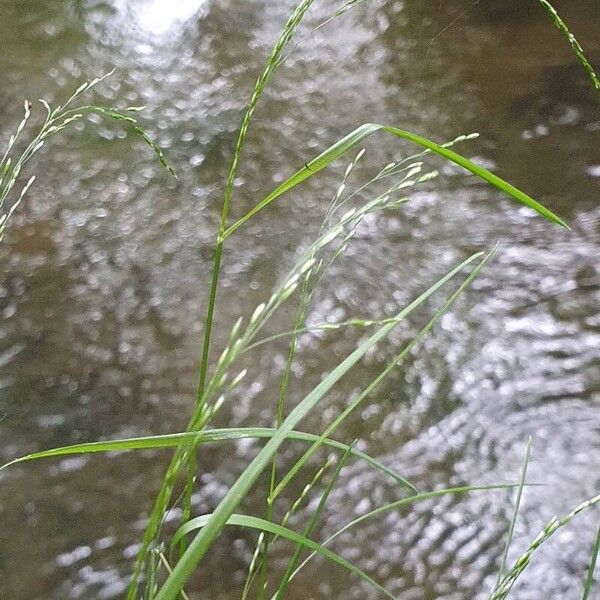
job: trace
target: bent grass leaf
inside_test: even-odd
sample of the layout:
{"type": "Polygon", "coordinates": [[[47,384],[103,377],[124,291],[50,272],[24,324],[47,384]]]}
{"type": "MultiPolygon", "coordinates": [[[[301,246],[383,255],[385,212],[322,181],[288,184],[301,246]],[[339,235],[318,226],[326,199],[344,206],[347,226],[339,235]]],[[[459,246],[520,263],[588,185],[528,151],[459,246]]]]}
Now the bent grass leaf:
{"type": "MultiPolygon", "coordinates": [[[[292,542],[316,553],[360,578],[382,594],[393,600],[395,600],[393,595],[350,562],[319,544],[302,535],[275,523],[256,517],[239,514],[231,514],[227,519],[224,525],[229,526],[237,526],[245,528],[254,529],[274,535],[292,542]]],[[[173,547],[187,534],[196,530],[207,528],[214,513],[195,518],[183,525],[174,535],[171,543],[173,547]]],[[[156,598],[161,597],[162,589],[156,598]]]]}
{"type": "MultiPolygon", "coordinates": [[[[326,546],[341,535],[351,529],[359,525],[391,511],[396,511],[419,502],[440,498],[447,495],[461,495],[481,491],[503,491],[517,488],[518,484],[508,484],[476,485],[447,488],[422,493],[404,498],[378,507],[362,515],[351,521],[334,533],[321,543],[321,546],[326,546]]],[[[301,564],[295,571],[290,579],[293,579],[307,563],[315,557],[315,553],[311,553],[301,564]]]]}
{"type": "Polygon", "coordinates": [[[247,213],[223,232],[219,239],[224,240],[255,215],[279,197],[323,169],[346,152],[376,132],[384,132],[409,141],[426,149],[460,166],[510,196],[517,201],[537,212],[552,222],[567,228],[567,224],[563,220],[533,198],[499,177],[447,147],[436,143],[419,135],[393,127],[370,123],[366,123],[340,140],[307,164],[304,168],[298,171],[285,181],[247,213]]]}
{"type": "MultiPolygon", "coordinates": [[[[163,435],[84,443],[51,449],[30,454],[16,459],[0,466],[1,471],[17,464],[35,460],[54,458],[65,456],[99,453],[157,449],[162,448],[177,448],[183,443],[194,445],[232,440],[247,439],[270,439],[277,430],[271,428],[226,428],[222,429],[211,429],[200,432],[187,432],[163,435]]],[[[326,439],[322,443],[331,448],[345,452],[349,450],[352,456],[366,462],[390,477],[400,485],[407,488],[411,493],[418,493],[417,489],[407,480],[389,468],[366,453],[333,439],[326,439]]],[[[288,433],[287,440],[312,443],[320,439],[319,435],[293,430],[288,433]]]]}

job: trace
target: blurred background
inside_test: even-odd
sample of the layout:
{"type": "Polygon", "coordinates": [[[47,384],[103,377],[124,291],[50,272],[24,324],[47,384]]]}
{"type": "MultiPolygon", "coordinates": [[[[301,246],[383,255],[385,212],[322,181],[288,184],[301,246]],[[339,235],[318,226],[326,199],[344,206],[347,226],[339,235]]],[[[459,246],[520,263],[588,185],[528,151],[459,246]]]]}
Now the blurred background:
{"type": "MultiPolygon", "coordinates": [[[[318,295],[309,315],[310,322],[391,315],[468,254],[501,243],[496,258],[440,325],[365,407],[338,432],[425,488],[516,480],[528,436],[534,436],[530,478],[547,485],[526,490],[511,559],[556,512],[565,512],[600,490],[600,273],[599,268],[600,110],[587,76],[536,1],[371,0],[314,32],[343,3],[316,1],[289,56],[260,103],[236,185],[233,213],[238,216],[323,148],[366,121],[392,124],[445,142],[462,133],[482,133],[458,149],[537,198],[567,220],[573,231],[561,230],[460,171],[430,157],[427,164],[442,171],[439,178],[422,187],[400,211],[368,220],[318,295]]],[[[182,430],[191,412],[214,238],[224,183],[245,103],[294,0],[3,0],[0,24],[0,140],[3,145],[19,122],[24,98],[60,103],[82,82],[116,69],[92,99],[112,106],[148,105],[140,120],[165,150],[180,176],[177,181],[165,174],[147,147],[116,124],[99,122],[54,139],[34,163],[38,179],[0,246],[0,462],[37,450],[79,442],[182,430]]],[[[121,598],[150,506],[170,453],[158,451],[29,463],[0,473],[0,597],[15,600],[121,598]]],[[[404,600],[486,598],[495,580],[511,515],[510,492],[449,497],[371,522],[333,546],[404,600]]],[[[271,206],[231,238],[225,254],[215,337],[217,350],[239,314],[247,315],[264,300],[317,231],[349,157],[271,206]]],[[[579,599],[599,514],[589,513],[555,536],[535,560],[511,597],[579,599]]],[[[220,413],[221,424],[270,425],[287,344],[282,340],[251,353],[245,384],[220,413]]],[[[237,599],[255,539],[250,533],[228,530],[187,589],[192,599],[237,599]]],[[[439,305],[440,296],[414,315],[337,387],[304,427],[318,431],[377,372],[439,305]]],[[[297,401],[364,337],[365,331],[346,330],[302,337],[289,398],[297,401]]],[[[398,497],[398,489],[357,464],[344,471],[320,535],[325,535],[372,506],[398,497]]],[[[202,448],[194,513],[209,512],[259,446],[248,442],[202,448]]],[[[315,561],[290,588],[290,598],[370,598],[371,592],[326,563],[315,561]]],[[[596,65],[600,64],[600,15],[597,0],[557,0],[556,5],[596,65]]],[[[356,186],[389,162],[414,152],[409,146],[380,136],[366,143],[366,155],[353,180],[356,186]]],[[[271,322],[272,333],[289,329],[293,306],[271,322]]]]}

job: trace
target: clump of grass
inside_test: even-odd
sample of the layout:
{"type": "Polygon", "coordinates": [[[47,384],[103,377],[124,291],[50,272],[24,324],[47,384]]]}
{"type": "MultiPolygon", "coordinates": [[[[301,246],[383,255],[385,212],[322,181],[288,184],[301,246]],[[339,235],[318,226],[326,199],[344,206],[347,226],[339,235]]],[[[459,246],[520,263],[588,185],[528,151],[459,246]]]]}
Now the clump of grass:
{"type": "MultiPolygon", "coordinates": [[[[515,489],[518,493],[493,600],[505,598],[539,546],[582,511],[600,502],[596,496],[561,519],[553,519],[510,570],[505,568],[525,485],[530,443],[518,482],[484,486],[468,486],[420,492],[411,482],[362,451],[333,437],[340,425],[361,406],[450,309],[492,257],[495,249],[467,257],[395,315],[379,320],[359,316],[343,322],[305,326],[313,295],[333,262],[341,258],[362,221],[369,215],[400,209],[409,199],[411,190],[436,176],[436,172],[424,170],[424,158],[433,153],[459,166],[554,223],[566,227],[566,223],[543,204],[452,149],[473,136],[462,136],[447,144],[439,144],[414,133],[391,126],[365,123],[305,164],[237,221],[229,223],[235,180],[247,136],[258,102],[314,0],[302,0],[289,18],[255,87],[242,121],[225,189],[214,257],[199,368],[196,400],[186,431],[175,434],[80,444],[36,453],[15,460],[1,468],[24,461],[65,455],[170,447],[175,453],[162,481],[145,530],[126,598],[138,599],[143,578],[142,598],[149,600],[186,599],[185,584],[221,531],[230,525],[260,532],[241,597],[245,600],[255,591],[260,600],[271,592],[273,600],[283,599],[291,582],[310,560],[318,555],[346,570],[389,598],[394,596],[357,567],[327,547],[341,533],[390,511],[447,495],[515,489]],[[341,183],[326,212],[320,232],[268,298],[246,319],[240,317],[231,328],[228,343],[211,368],[212,332],[215,317],[224,244],[228,238],[269,205],[355,148],[368,136],[383,133],[419,146],[419,153],[385,166],[375,177],[351,191],[350,177],[363,151],[351,159],[341,183]],[[285,336],[289,338],[287,360],[280,384],[273,428],[209,428],[214,417],[246,375],[236,364],[243,354],[285,336]],[[458,278],[465,269],[471,269],[417,333],[318,436],[299,430],[302,421],[362,358],[412,312],[458,278]],[[351,459],[361,460],[395,481],[401,498],[358,517],[323,541],[313,540],[317,526],[342,470],[351,459]],[[299,336],[307,331],[360,326],[368,331],[367,337],[290,411],[287,406],[290,372],[299,336]],[[246,438],[265,439],[264,445],[211,514],[192,517],[191,499],[196,479],[196,454],[204,444],[246,438]],[[337,452],[338,460],[324,462],[279,521],[274,507],[291,481],[305,472],[310,459],[323,448],[337,452]],[[235,512],[263,472],[270,468],[263,518],[235,512]],[[276,312],[293,297],[299,305],[290,330],[266,338],[260,334],[276,312]],[[269,565],[270,546],[279,539],[293,543],[293,551],[279,580],[269,565]],[[289,440],[301,441],[309,447],[281,476],[276,469],[278,451],[289,440]],[[317,508],[300,533],[288,528],[291,515],[316,495],[317,508]],[[173,504],[182,504],[183,523],[168,541],[162,531],[166,515],[173,504]],[[183,479],[183,494],[174,501],[174,489],[183,479]],[[375,183],[387,183],[384,193],[371,192],[375,183]],[[335,462],[329,481],[324,482],[335,462]],[[304,550],[310,554],[302,560],[304,550]]],[[[82,85],[64,105],[53,110],[43,101],[48,116],[38,134],[16,160],[11,155],[30,117],[31,103],[25,104],[25,116],[0,163],[0,209],[16,183],[25,164],[39,151],[47,139],[91,111],[126,123],[152,147],[161,163],[173,172],[161,151],[131,115],[142,107],[121,110],[92,106],[70,107],[81,95],[100,82],[102,78],[82,85]]],[[[598,89],[598,79],[578,44],[547,0],[539,0],[569,40],[577,56],[598,89]]],[[[16,200],[0,219],[0,234],[32,183],[32,179],[25,184],[16,200]]],[[[600,540],[599,532],[584,589],[584,600],[589,597],[600,540]]],[[[365,0],[348,0],[331,18],[337,18],[365,0]]]]}

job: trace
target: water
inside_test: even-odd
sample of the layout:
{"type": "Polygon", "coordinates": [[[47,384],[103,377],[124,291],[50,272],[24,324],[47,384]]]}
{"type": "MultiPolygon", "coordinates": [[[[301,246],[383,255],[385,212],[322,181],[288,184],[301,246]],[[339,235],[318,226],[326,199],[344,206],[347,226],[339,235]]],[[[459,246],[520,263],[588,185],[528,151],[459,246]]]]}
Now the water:
{"type": "MultiPolygon", "coordinates": [[[[600,489],[600,367],[599,270],[600,112],[581,69],[535,3],[483,1],[464,13],[463,2],[378,2],[372,1],[313,34],[310,30],[332,13],[331,2],[317,3],[298,38],[302,40],[277,75],[256,116],[236,190],[234,213],[238,216],[310,157],[365,121],[391,123],[443,141],[473,130],[483,134],[462,150],[537,197],[569,221],[572,232],[561,231],[452,167],[412,199],[400,213],[369,222],[316,300],[310,321],[389,315],[469,253],[500,242],[498,256],[463,299],[368,405],[339,431],[423,487],[516,480],[528,436],[535,438],[530,477],[548,485],[526,491],[514,547],[521,550],[555,512],[565,512],[600,489]]],[[[64,99],[78,83],[116,67],[116,74],[98,93],[98,100],[119,105],[148,104],[144,120],[180,173],[177,183],[161,171],[150,152],[118,126],[104,123],[57,139],[37,162],[38,181],[2,244],[0,358],[1,461],[39,449],[82,441],[180,430],[191,407],[213,240],[224,179],[243,106],[269,49],[294,2],[212,0],[58,1],[4,0],[1,25],[0,135],[4,141],[19,120],[23,98],[64,99]]],[[[14,600],[121,597],[150,503],[168,458],[163,451],[32,463],[0,474],[0,595],[14,600]]],[[[429,503],[372,522],[334,545],[402,599],[483,598],[493,583],[511,513],[509,493],[482,493],[429,503]]],[[[317,229],[346,163],[341,163],[275,204],[235,235],[226,253],[215,343],[221,345],[231,323],[264,299],[317,229]]],[[[579,598],[597,518],[590,513],[554,537],[512,596],[518,599],[579,598]]],[[[252,353],[247,384],[223,410],[223,424],[270,424],[285,342],[252,353]]],[[[254,537],[229,529],[188,588],[192,598],[237,598],[254,537]]],[[[390,483],[356,464],[345,471],[320,534],[333,531],[358,514],[399,494],[390,483]]],[[[202,485],[194,499],[195,513],[209,512],[258,447],[253,443],[207,447],[200,459],[202,485]]],[[[290,396],[295,401],[355,346],[364,331],[303,337],[290,396]]],[[[344,401],[382,368],[399,344],[425,322],[434,302],[367,358],[304,425],[314,431],[334,416],[344,401]]],[[[290,598],[370,597],[371,593],[328,564],[315,562],[291,588],[290,598]]],[[[600,17],[595,0],[579,0],[558,5],[595,62],[600,59],[600,17]]],[[[380,137],[370,142],[357,180],[410,151],[408,146],[380,137]]],[[[291,309],[272,324],[272,332],[288,329],[291,309]]]]}

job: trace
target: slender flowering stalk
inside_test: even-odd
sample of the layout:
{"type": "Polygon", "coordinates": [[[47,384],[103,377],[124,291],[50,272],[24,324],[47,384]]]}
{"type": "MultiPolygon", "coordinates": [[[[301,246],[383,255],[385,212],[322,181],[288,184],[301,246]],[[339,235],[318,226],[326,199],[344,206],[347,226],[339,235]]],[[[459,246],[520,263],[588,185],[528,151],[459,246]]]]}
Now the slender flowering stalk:
{"type": "Polygon", "coordinates": [[[10,207],[5,210],[5,203],[18,182],[25,166],[47,143],[50,138],[83,119],[88,114],[95,113],[110,119],[122,122],[130,128],[134,134],[140,137],[152,148],[162,165],[174,176],[175,172],[158,145],[138,123],[132,114],[140,112],[145,107],[130,107],[122,109],[92,105],[86,105],[70,108],[84,93],[88,92],[113,74],[114,70],[105,75],[80,85],[64,104],[52,109],[46,100],[39,100],[46,112],[46,117],[39,130],[20,155],[14,156],[17,144],[24,131],[31,116],[32,104],[28,99],[24,104],[24,116],[15,133],[10,137],[5,151],[0,160],[0,239],[2,239],[7,225],[15,211],[24,199],[35,180],[35,175],[29,178],[10,207]]]}

